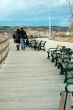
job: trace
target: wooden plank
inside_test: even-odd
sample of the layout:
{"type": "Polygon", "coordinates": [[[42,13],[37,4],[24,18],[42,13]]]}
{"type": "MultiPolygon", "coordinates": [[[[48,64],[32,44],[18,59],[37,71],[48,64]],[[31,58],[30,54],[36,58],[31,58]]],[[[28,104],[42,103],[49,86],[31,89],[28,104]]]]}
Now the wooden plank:
{"type": "Polygon", "coordinates": [[[66,94],[66,92],[62,92],[61,94],[60,103],[59,101],[59,106],[58,110],[64,110],[64,106],[66,94]]]}
{"type": "Polygon", "coordinates": [[[69,93],[67,94],[67,97],[66,97],[66,92],[62,92],[61,96],[58,110],[71,110],[71,106],[72,106],[72,93],[69,93]],[[66,99],[66,98],[68,98],[66,99]],[[65,105],[66,104],[66,105],[65,105]]]}
{"type": "Polygon", "coordinates": [[[68,93],[67,98],[66,106],[66,110],[71,110],[72,102],[72,93],[68,93]]]}
{"type": "Polygon", "coordinates": [[[58,104],[60,96],[59,95],[60,91],[64,89],[65,86],[63,82],[64,80],[64,76],[59,75],[59,71],[50,60],[47,60],[46,56],[46,52],[44,51],[33,51],[33,49],[27,48],[26,47],[25,51],[19,50],[21,51],[16,51],[16,46],[11,39],[10,47],[10,51],[6,61],[3,65],[2,71],[0,73],[0,110],[57,110],[58,108],[58,104]]]}

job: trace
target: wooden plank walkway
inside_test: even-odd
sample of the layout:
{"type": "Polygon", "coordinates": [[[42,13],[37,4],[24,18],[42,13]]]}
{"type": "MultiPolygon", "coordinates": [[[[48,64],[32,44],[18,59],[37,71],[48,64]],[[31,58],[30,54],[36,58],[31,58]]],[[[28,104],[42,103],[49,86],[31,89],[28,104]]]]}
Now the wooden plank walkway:
{"type": "Polygon", "coordinates": [[[64,89],[65,84],[63,83],[64,81],[64,76],[59,75],[59,71],[54,65],[54,63],[51,63],[51,61],[47,59],[47,52],[41,51],[38,52],[28,48],[24,51],[16,51],[15,44],[14,45],[12,39],[10,42],[10,51],[8,57],[6,61],[3,65],[2,72],[0,69],[0,110],[57,110],[59,105],[60,96],[60,92],[64,89]]]}

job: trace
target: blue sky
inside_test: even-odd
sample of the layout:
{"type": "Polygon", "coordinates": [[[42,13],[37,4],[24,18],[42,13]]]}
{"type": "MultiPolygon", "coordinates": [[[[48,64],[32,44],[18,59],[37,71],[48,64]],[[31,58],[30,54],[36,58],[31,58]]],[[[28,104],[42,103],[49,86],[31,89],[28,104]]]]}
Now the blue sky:
{"type": "MultiPolygon", "coordinates": [[[[17,26],[15,25],[21,26],[19,25],[24,26],[48,26],[49,22],[49,13],[50,11],[51,21],[51,25],[56,26],[68,26],[69,20],[70,14],[69,16],[69,11],[68,7],[67,0],[0,0],[0,25],[8,25],[17,26]]],[[[72,0],[71,4],[73,4],[73,0],[72,0]]]]}

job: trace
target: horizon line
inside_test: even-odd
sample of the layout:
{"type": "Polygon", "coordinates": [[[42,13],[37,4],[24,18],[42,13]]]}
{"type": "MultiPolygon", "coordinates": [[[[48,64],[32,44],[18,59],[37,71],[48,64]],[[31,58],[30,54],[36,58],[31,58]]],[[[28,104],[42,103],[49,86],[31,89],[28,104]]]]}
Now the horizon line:
{"type": "MultiPolygon", "coordinates": [[[[0,25],[0,27],[7,27],[5,26],[10,27],[49,27],[48,25],[42,26],[44,25],[37,26],[36,24],[35,26],[33,25],[31,26],[30,24],[29,26],[25,25],[0,25]]],[[[54,25],[50,26],[53,27],[67,27],[69,26],[64,26],[54,25]]]]}

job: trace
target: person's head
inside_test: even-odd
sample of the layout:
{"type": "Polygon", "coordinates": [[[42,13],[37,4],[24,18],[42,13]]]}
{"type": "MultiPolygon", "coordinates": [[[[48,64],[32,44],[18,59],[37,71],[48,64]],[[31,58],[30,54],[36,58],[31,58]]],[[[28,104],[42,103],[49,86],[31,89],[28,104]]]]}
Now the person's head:
{"type": "Polygon", "coordinates": [[[17,31],[20,31],[20,29],[17,29],[17,31]]]}
{"type": "Polygon", "coordinates": [[[17,29],[16,32],[16,34],[19,34],[20,33],[20,29],[17,29]]]}
{"type": "Polygon", "coordinates": [[[23,30],[23,27],[20,29],[23,30]]]}

